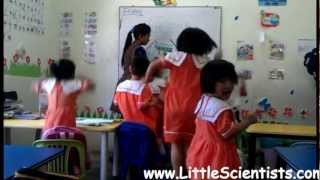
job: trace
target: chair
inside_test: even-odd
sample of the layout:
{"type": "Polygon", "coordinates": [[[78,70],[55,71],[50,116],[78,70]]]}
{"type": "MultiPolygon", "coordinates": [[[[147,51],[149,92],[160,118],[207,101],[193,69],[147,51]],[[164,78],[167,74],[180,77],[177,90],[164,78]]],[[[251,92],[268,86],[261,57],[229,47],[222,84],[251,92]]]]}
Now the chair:
{"type": "Polygon", "coordinates": [[[80,177],[84,177],[85,173],[86,173],[85,160],[85,148],[84,144],[80,141],[71,139],[47,139],[45,140],[38,140],[34,142],[33,141],[33,146],[38,147],[60,148],[63,148],[65,151],[63,155],[52,161],[48,163],[48,171],[56,173],[69,174],[70,167],[69,163],[70,153],[74,148],[78,153],[79,157],[80,173],[80,177]]]}
{"type": "Polygon", "coordinates": [[[120,167],[119,180],[126,180],[127,176],[129,170],[132,170],[130,174],[131,179],[137,180],[144,179],[143,170],[147,169],[151,169],[154,165],[156,160],[157,154],[155,137],[153,132],[147,127],[143,125],[135,123],[125,122],[118,127],[117,132],[119,151],[119,159],[120,167]]]}

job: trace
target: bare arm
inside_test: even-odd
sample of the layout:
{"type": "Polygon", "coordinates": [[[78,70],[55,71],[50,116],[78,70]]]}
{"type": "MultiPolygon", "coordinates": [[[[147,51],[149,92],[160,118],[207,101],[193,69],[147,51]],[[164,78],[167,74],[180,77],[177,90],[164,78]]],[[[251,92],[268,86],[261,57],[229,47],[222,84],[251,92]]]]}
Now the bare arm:
{"type": "Polygon", "coordinates": [[[250,114],[252,115],[249,115],[247,119],[243,120],[239,123],[237,123],[233,124],[231,128],[229,130],[222,134],[223,138],[226,139],[230,138],[237,134],[238,133],[242,130],[246,128],[250,125],[257,122],[257,116],[254,114],[250,114]]]}
{"type": "Polygon", "coordinates": [[[149,66],[146,73],[145,78],[145,83],[148,83],[152,81],[156,73],[157,72],[161,71],[164,67],[163,66],[162,59],[156,59],[158,60],[154,60],[149,66]]]}

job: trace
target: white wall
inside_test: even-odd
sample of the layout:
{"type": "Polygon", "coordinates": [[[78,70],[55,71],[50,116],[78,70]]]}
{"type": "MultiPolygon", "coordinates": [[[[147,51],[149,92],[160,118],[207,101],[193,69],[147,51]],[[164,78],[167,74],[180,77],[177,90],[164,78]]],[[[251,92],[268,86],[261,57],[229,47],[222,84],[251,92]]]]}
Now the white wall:
{"type": "MultiPolygon", "coordinates": [[[[246,68],[253,70],[254,76],[252,80],[248,81],[248,95],[253,102],[263,96],[269,97],[272,103],[278,108],[288,105],[291,105],[298,109],[305,107],[313,110],[310,120],[301,121],[300,118],[291,122],[295,123],[304,123],[313,124],[315,119],[315,100],[316,98],[315,83],[311,77],[306,72],[302,64],[303,60],[297,58],[297,38],[316,38],[316,0],[303,1],[299,0],[288,0],[287,6],[279,7],[258,7],[258,0],[218,0],[214,1],[206,0],[179,0],[177,6],[222,6],[222,47],[225,59],[229,60],[235,63],[238,69],[246,68]],[[268,36],[274,39],[282,40],[287,44],[287,48],[284,62],[272,62],[266,58],[267,56],[266,52],[258,41],[259,33],[262,29],[259,23],[260,14],[260,9],[269,10],[280,14],[280,26],[272,30],[266,30],[268,36]],[[252,42],[255,46],[255,58],[254,62],[236,62],[236,40],[247,40],[252,42]],[[272,81],[268,80],[267,75],[268,69],[274,67],[285,68],[285,81],[272,81]],[[295,94],[289,97],[289,90],[296,89],[295,94]],[[233,20],[235,16],[239,16],[238,21],[233,20]]],[[[119,0],[115,1],[111,0],[50,0],[46,15],[49,33],[47,39],[50,43],[46,46],[38,45],[31,48],[33,53],[46,54],[56,57],[58,53],[59,14],[66,11],[73,12],[74,20],[71,39],[72,49],[72,59],[76,62],[77,68],[77,74],[82,75],[94,80],[96,84],[96,88],[94,92],[87,93],[80,97],[79,102],[81,108],[85,103],[93,107],[100,105],[109,108],[117,77],[117,73],[119,17],[119,6],[154,6],[153,0],[119,0]],[[89,65],[84,62],[82,53],[83,47],[83,32],[84,12],[96,11],[98,19],[97,50],[97,63],[94,65],[89,65]]],[[[4,85],[5,89],[16,88],[21,89],[22,93],[29,92],[29,82],[23,78],[11,77],[5,76],[5,81],[4,85]]],[[[98,149],[100,140],[96,134],[89,133],[88,136],[88,141],[92,149],[98,149]]],[[[26,105],[34,108],[35,97],[29,93],[21,96],[26,105]]],[[[11,48],[5,45],[5,55],[12,53],[11,48]]],[[[27,38],[22,40],[29,41],[27,38]]]]}

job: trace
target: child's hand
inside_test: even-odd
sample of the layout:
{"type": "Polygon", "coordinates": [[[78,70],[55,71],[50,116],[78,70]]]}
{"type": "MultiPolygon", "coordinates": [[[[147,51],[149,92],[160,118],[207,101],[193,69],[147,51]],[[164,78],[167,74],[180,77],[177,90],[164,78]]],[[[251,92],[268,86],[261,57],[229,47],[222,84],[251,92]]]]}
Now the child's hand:
{"type": "Polygon", "coordinates": [[[249,124],[253,124],[257,122],[258,119],[256,114],[254,113],[250,113],[248,116],[247,121],[249,124]]]}
{"type": "Polygon", "coordinates": [[[83,86],[84,90],[92,90],[96,87],[95,86],[91,80],[84,80],[83,82],[83,86]]]}

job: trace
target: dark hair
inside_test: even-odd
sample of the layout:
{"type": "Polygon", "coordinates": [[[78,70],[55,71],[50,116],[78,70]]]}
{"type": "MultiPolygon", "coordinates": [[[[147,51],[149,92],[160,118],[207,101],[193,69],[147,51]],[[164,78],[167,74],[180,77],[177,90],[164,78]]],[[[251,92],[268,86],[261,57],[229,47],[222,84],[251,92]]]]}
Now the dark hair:
{"type": "Polygon", "coordinates": [[[215,91],[215,86],[217,82],[227,79],[232,81],[235,85],[238,81],[238,77],[233,64],[225,60],[222,60],[218,59],[209,62],[205,65],[201,71],[200,78],[201,87],[202,93],[214,93],[215,91]]]}
{"type": "Polygon", "coordinates": [[[124,58],[126,51],[132,43],[132,33],[135,39],[139,37],[139,36],[143,36],[149,34],[150,34],[151,30],[150,26],[144,23],[142,23],[134,26],[132,30],[128,32],[124,47],[123,52],[121,63],[122,67],[124,64],[124,58]]]}
{"type": "Polygon", "coordinates": [[[182,51],[193,54],[199,55],[208,54],[212,49],[217,47],[217,45],[210,37],[206,32],[198,28],[193,28],[189,27],[189,28],[184,29],[180,34],[177,40],[177,47],[178,51],[182,51]]]}
{"type": "Polygon", "coordinates": [[[75,70],[75,64],[70,60],[66,59],[62,59],[58,61],[60,62],[54,63],[53,62],[50,66],[50,70],[52,74],[58,81],[61,80],[73,79],[74,78],[75,70]]]}
{"type": "Polygon", "coordinates": [[[137,76],[139,77],[143,77],[145,74],[150,63],[149,60],[144,57],[135,57],[133,60],[133,61],[131,65],[132,74],[137,76]]]}
{"type": "Polygon", "coordinates": [[[194,28],[188,27],[190,28],[187,28],[182,31],[177,39],[177,49],[178,51],[182,51],[193,54],[200,55],[208,54],[213,48],[217,48],[217,46],[215,42],[210,37],[206,32],[198,28],[194,28]]]}

